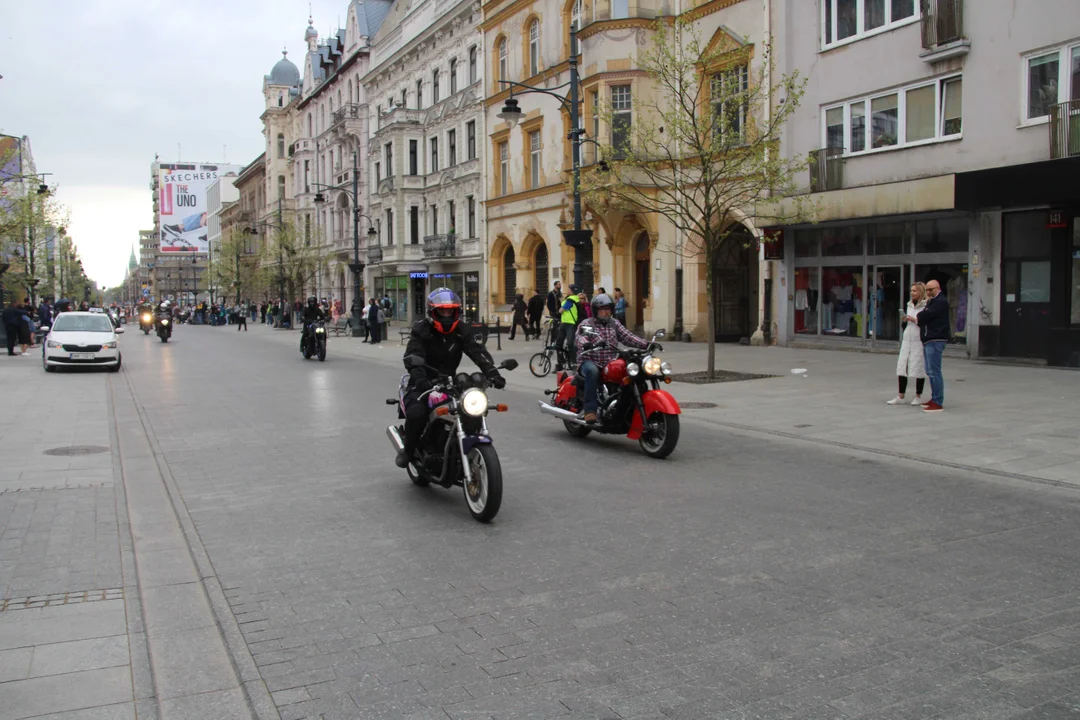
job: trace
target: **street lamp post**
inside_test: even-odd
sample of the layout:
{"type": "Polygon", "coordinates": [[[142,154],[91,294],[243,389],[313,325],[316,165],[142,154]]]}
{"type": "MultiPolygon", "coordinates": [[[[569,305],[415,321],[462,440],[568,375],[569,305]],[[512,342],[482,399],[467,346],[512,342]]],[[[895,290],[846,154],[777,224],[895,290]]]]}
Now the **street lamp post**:
{"type": "MultiPolygon", "coordinates": [[[[361,262],[359,254],[359,224],[361,218],[366,218],[369,223],[368,238],[374,237],[377,233],[374,228],[374,222],[370,217],[360,212],[358,181],[358,154],[354,149],[353,158],[352,189],[351,193],[353,204],[353,237],[354,253],[353,262],[347,265],[353,274],[353,300],[351,309],[352,319],[352,337],[359,337],[362,311],[361,286],[361,277],[365,264],[361,262]]],[[[321,204],[325,201],[325,197],[321,191],[316,194],[314,199],[316,204],[321,204]]],[[[339,189],[345,192],[350,192],[340,188],[314,183],[318,187],[326,187],[330,189],[339,189]]]]}
{"type": "Polygon", "coordinates": [[[515,88],[519,95],[534,93],[545,94],[558,100],[563,110],[570,114],[571,126],[568,136],[572,143],[573,230],[563,230],[563,236],[567,245],[574,248],[575,253],[573,270],[574,284],[592,292],[592,273],[586,274],[586,258],[592,259],[592,230],[582,228],[582,214],[580,184],[580,151],[583,143],[596,141],[583,139],[584,129],[580,127],[580,81],[578,69],[576,30],[572,29],[570,35],[571,54],[568,60],[570,75],[569,82],[550,89],[535,87],[513,81],[499,79],[499,83],[510,86],[510,95],[498,117],[509,122],[513,127],[525,116],[514,97],[515,88]],[[568,97],[554,91],[568,88],[568,97]]]}

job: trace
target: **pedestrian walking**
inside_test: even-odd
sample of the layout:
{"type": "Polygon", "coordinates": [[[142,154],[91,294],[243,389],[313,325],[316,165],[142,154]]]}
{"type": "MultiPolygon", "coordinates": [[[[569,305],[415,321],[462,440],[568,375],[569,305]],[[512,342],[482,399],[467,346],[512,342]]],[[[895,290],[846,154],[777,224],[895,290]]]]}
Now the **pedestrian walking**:
{"type": "Polygon", "coordinates": [[[247,316],[245,310],[245,305],[238,303],[235,309],[236,310],[237,324],[237,331],[239,332],[242,327],[245,332],[248,330],[247,325],[247,316]]]}
{"type": "Polygon", "coordinates": [[[260,316],[260,320],[262,324],[266,324],[266,320],[268,305],[265,301],[259,304],[259,308],[260,316]]]}
{"type": "Polygon", "coordinates": [[[380,334],[385,317],[382,310],[373,297],[367,310],[367,319],[370,332],[370,343],[374,345],[380,343],[380,334]]]}
{"type": "Polygon", "coordinates": [[[941,369],[943,352],[950,338],[950,309],[946,296],[942,293],[939,281],[931,278],[926,284],[927,303],[925,308],[914,316],[908,315],[904,318],[908,322],[916,322],[920,330],[920,337],[923,344],[926,373],[930,383],[931,400],[923,406],[923,412],[941,412],[944,407],[944,383],[941,369]]]}
{"type": "Polygon", "coordinates": [[[2,314],[7,340],[7,353],[10,357],[15,355],[14,349],[16,344],[20,345],[22,354],[26,357],[29,344],[28,327],[23,319],[27,314],[21,303],[17,301],[14,305],[4,309],[2,314]]]}
{"type": "Polygon", "coordinates": [[[626,326],[626,314],[628,304],[621,289],[617,287],[614,290],[616,300],[613,315],[622,325],[626,326]]]}
{"type": "MultiPolygon", "coordinates": [[[[886,403],[890,405],[901,405],[907,403],[905,396],[910,377],[916,379],[915,397],[910,404],[921,407],[926,375],[924,350],[917,323],[904,321],[900,352],[897,364],[898,388],[898,395],[886,403]]],[[[917,316],[926,306],[926,284],[918,282],[910,287],[910,300],[907,305],[905,317],[917,316]]]]}
{"type": "Polygon", "coordinates": [[[561,281],[554,281],[553,288],[548,294],[546,300],[546,305],[550,318],[559,323],[562,302],[561,281]]]}
{"type": "Polygon", "coordinates": [[[509,336],[510,341],[515,339],[516,331],[519,326],[523,329],[525,340],[527,343],[530,331],[526,319],[527,306],[524,300],[524,295],[520,293],[516,295],[512,308],[513,315],[511,328],[509,336]]]}
{"type": "Polygon", "coordinates": [[[535,339],[541,337],[541,320],[542,322],[545,306],[545,298],[537,291],[529,300],[527,306],[527,311],[530,328],[535,339]]]}
{"type": "Polygon", "coordinates": [[[40,326],[51,326],[52,322],[52,309],[47,298],[43,298],[38,308],[38,318],[40,326]]]}

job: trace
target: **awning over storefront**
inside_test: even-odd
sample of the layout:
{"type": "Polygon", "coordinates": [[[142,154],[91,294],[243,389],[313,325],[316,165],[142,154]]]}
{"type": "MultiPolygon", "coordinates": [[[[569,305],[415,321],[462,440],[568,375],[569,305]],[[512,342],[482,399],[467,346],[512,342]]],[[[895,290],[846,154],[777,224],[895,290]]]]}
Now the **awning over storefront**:
{"type": "MultiPolygon", "coordinates": [[[[953,174],[912,180],[858,187],[815,193],[809,197],[816,208],[815,217],[807,220],[820,223],[834,221],[916,214],[945,211],[955,209],[954,196],[955,181],[953,174]]],[[[781,202],[782,214],[789,215],[794,213],[796,205],[794,201],[781,202]]]]}
{"type": "Polygon", "coordinates": [[[955,190],[956,208],[971,211],[983,209],[1034,206],[1072,202],[1080,202],[1080,156],[960,173],[955,176],[955,190]]]}

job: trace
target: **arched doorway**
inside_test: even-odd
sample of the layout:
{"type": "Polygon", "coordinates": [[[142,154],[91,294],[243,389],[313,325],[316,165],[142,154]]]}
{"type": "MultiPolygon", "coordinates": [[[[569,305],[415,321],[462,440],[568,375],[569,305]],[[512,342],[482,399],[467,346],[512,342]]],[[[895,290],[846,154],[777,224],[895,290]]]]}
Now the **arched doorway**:
{"type": "Polygon", "coordinates": [[[753,239],[745,227],[738,225],[730,231],[728,235],[713,254],[713,293],[715,312],[715,333],[717,342],[736,342],[750,335],[749,328],[750,247],[753,239]]]}
{"type": "Polygon", "coordinates": [[[517,272],[515,265],[516,259],[514,250],[512,245],[508,245],[503,257],[503,280],[504,286],[503,303],[512,305],[515,299],[516,294],[517,272]]]}
{"type": "Polygon", "coordinates": [[[647,232],[641,231],[636,236],[633,248],[634,268],[633,305],[636,310],[633,314],[633,327],[635,332],[642,333],[644,328],[644,310],[648,307],[651,291],[650,276],[651,248],[650,239],[647,232]]]}
{"type": "Polygon", "coordinates": [[[548,251],[545,243],[541,242],[536,248],[534,256],[534,293],[546,293],[549,277],[549,262],[548,251]]]}

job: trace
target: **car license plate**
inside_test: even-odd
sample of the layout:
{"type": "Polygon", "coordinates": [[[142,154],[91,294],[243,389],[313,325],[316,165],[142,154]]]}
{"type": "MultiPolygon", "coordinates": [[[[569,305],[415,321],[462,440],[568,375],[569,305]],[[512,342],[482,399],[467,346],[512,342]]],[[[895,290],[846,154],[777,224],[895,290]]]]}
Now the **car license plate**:
{"type": "Polygon", "coordinates": [[[70,359],[75,360],[91,360],[95,357],[93,353],[70,353],[70,359]]]}

